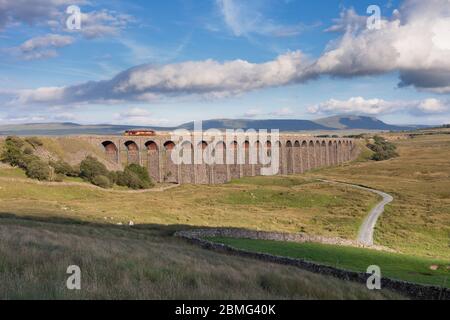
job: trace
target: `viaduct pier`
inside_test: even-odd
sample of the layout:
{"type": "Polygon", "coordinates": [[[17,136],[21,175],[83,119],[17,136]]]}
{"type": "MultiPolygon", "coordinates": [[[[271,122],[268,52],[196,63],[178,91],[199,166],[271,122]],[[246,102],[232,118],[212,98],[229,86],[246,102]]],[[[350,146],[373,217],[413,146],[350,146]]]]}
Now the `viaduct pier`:
{"type": "Polygon", "coordinates": [[[359,149],[353,139],[345,138],[323,138],[291,134],[279,134],[276,140],[270,139],[262,141],[252,139],[248,135],[236,136],[230,141],[224,137],[218,142],[217,135],[213,138],[205,134],[197,135],[191,132],[192,140],[199,143],[183,142],[182,149],[185,157],[190,157],[193,161],[196,154],[194,148],[201,150],[211,149],[222,157],[223,161],[211,164],[204,163],[198,164],[194,161],[189,164],[182,163],[178,164],[173,161],[172,153],[180,150],[176,148],[176,141],[171,141],[171,134],[162,133],[152,136],[89,136],[81,137],[102,150],[105,154],[108,161],[120,168],[132,163],[138,164],[147,168],[151,177],[157,182],[163,182],[185,184],[221,184],[237,178],[261,175],[261,170],[264,166],[260,162],[254,163],[250,158],[250,150],[256,150],[259,155],[262,148],[270,157],[274,142],[277,149],[279,167],[277,171],[281,175],[300,174],[316,168],[335,166],[354,160],[359,155],[359,149]],[[228,161],[226,156],[227,152],[233,155],[234,160],[239,156],[243,161],[228,161]]]}

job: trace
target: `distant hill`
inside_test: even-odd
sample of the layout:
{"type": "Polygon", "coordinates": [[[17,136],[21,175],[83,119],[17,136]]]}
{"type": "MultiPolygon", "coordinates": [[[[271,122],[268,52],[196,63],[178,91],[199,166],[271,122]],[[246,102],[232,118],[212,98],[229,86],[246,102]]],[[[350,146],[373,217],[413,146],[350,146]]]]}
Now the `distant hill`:
{"type": "Polygon", "coordinates": [[[355,129],[370,130],[395,131],[399,131],[415,129],[425,126],[405,126],[393,125],[387,124],[380,120],[374,117],[360,116],[334,116],[315,120],[315,122],[324,126],[341,130],[355,129]]]}
{"type": "MultiPolygon", "coordinates": [[[[425,126],[403,126],[387,124],[380,120],[372,117],[358,116],[335,116],[316,120],[294,120],[286,119],[264,120],[242,119],[223,119],[207,120],[202,122],[203,130],[206,130],[214,128],[222,130],[229,129],[241,129],[245,130],[252,129],[278,129],[282,132],[309,131],[328,131],[351,130],[362,130],[395,131],[412,130],[427,127],[425,126]]],[[[0,135],[121,135],[125,130],[136,129],[153,129],[157,131],[169,131],[177,129],[181,129],[194,130],[194,122],[189,122],[176,127],[161,127],[143,126],[102,124],[94,125],[83,125],[67,122],[65,123],[37,123],[10,125],[0,125],[0,135]]]]}

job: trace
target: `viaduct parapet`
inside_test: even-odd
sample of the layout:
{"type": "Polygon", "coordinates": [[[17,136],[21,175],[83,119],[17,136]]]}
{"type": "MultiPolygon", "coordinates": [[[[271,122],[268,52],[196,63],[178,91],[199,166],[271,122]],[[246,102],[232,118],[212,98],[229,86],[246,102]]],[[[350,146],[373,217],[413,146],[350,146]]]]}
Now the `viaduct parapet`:
{"type": "MultiPolygon", "coordinates": [[[[116,136],[85,136],[80,138],[88,141],[105,152],[108,161],[121,168],[132,163],[138,164],[147,168],[151,177],[157,182],[163,182],[185,184],[221,184],[241,177],[261,175],[261,170],[264,165],[250,161],[249,151],[252,147],[259,151],[263,147],[269,156],[273,149],[271,140],[263,141],[254,141],[248,137],[235,139],[227,143],[219,140],[203,135],[199,139],[192,133],[192,141],[200,141],[196,147],[191,143],[184,143],[182,149],[193,159],[195,155],[194,148],[204,149],[212,146],[215,151],[220,150],[224,157],[222,164],[194,164],[177,164],[173,161],[172,154],[176,149],[176,145],[169,134],[161,134],[146,137],[116,136]],[[244,157],[243,162],[227,162],[225,155],[228,151],[233,153],[235,161],[238,154],[244,157]]],[[[278,175],[300,174],[316,168],[337,166],[355,159],[360,152],[353,139],[343,138],[322,138],[290,134],[280,134],[276,141],[279,159],[279,166],[278,175]]]]}

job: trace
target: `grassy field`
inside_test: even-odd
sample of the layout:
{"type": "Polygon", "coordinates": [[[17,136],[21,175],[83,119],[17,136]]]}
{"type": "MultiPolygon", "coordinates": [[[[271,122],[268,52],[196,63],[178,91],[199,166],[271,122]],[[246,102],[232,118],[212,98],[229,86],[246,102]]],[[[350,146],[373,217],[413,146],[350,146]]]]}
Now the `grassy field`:
{"type": "Polygon", "coordinates": [[[381,217],[375,231],[375,243],[380,244],[408,254],[450,260],[450,135],[426,135],[395,141],[398,146],[400,157],[391,160],[380,162],[359,162],[337,168],[325,169],[307,174],[306,177],[313,178],[321,177],[365,185],[389,193],[394,196],[394,201],[386,207],[386,211],[381,217]]]}
{"type": "MultiPolygon", "coordinates": [[[[330,236],[338,236],[350,238],[356,238],[359,225],[370,208],[377,200],[377,196],[367,192],[354,190],[348,187],[328,185],[299,177],[286,179],[282,177],[246,179],[221,186],[194,186],[186,185],[161,193],[116,193],[77,186],[47,186],[33,184],[24,179],[19,179],[14,183],[0,180],[0,213],[12,213],[22,216],[73,218],[82,221],[117,224],[132,221],[136,224],[187,225],[195,226],[236,227],[249,228],[268,231],[305,232],[330,236]]],[[[5,175],[6,169],[1,169],[0,176],[5,175]]]]}
{"type": "Polygon", "coordinates": [[[81,224],[77,221],[48,220],[36,221],[3,216],[0,220],[0,299],[394,299],[402,297],[389,291],[371,292],[361,285],[311,273],[299,269],[216,253],[198,248],[172,236],[173,227],[143,225],[131,228],[106,225],[81,224]],[[81,268],[81,291],[66,290],[67,266],[75,264],[81,268]]]}
{"type": "Polygon", "coordinates": [[[217,186],[194,186],[186,185],[160,193],[119,193],[79,186],[41,185],[30,183],[20,171],[0,166],[0,297],[9,298],[291,298],[389,298],[396,297],[387,292],[371,293],[360,286],[282,266],[266,265],[261,262],[207,252],[171,237],[171,232],[189,227],[236,227],[268,231],[301,232],[331,237],[356,238],[359,226],[370,209],[379,199],[377,195],[350,187],[317,182],[318,177],[366,185],[392,194],[395,199],[387,208],[378,225],[375,236],[377,243],[407,254],[398,259],[411,269],[411,278],[426,279],[423,261],[450,261],[450,255],[450,135],[436,135],[398,141],[400,158],[379,163],[359,161],[342,167],[317,170],[302,176],[246,178],[217,186]],[[68,292],[64,289],[65,269],[70,264],[81,264],[86,273],[86,288],[79,293],[68,292]],[[127,227],[131,220],[136,227],[127,227]]]}
{"type": "Polygon", "coordinates": [[[450,287],[450,261],[410,256],[351,247],[336,246],[313,243],[298,243],[258,240],[223,238],[212,238],[208,240],[229,245],[236,248],[254,252],[266,253],[279,256],[285,256],[294,258],[298,258],[319,263],[325,265],[358,272],[366,272],[368,266],[373,265],[378,265],[382,271],[382,275],[394,279],[402,280],[431,285],[450,287]],[[438,270],[431,270],[430,266],[438,266],[438,270]]]}

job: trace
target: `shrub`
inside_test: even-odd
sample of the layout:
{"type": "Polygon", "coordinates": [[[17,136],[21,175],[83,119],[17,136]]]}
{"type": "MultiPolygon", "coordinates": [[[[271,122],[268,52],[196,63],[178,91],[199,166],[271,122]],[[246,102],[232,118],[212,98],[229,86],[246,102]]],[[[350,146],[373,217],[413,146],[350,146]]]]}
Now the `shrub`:
{"type": "Polygon", "coordinates": [[[79,175],[79,171],[78,173],[71,165],[64,161],[60,160],[56,161],[51,161],[49,165],[55,169],[55,173],[71,177],[75,177],[79,175]]]}
{"type": "Polygon", "coordinates": [[[56,174],[53,179],[54,182],[63,182],[64,180],[65,175],[61,174],[56,174]]]}
{"type": "Polygon", "coordinates": [[[30,147],[25,147],[25,149],[23,151],[24,154],[28,155],[32,155],[34,152],[32,148],[30,147]]]}
{"type": "Polygon", "coordinates": [[[81,162],[80,167],[80,177],[84,179],[92,182],[95,176],[106,176],[108,175],[108,171],[105,165],[97,160],[97,159],[91,156],[87,156],[86,159],[81,162]]]}
{"type": "Polygon", "coordinates": [[[398,153],[396,152],[396,148],[395,144],[392,143],[379,136],[375,136],[374,138],[374,142],[373,144],[369,144],[366,146],[374,152],[374,153],[372,157],[372,160],[379,161],[387,160],[398,156],[398,153]]]}
{"type": "Polygon", "coordinates": [[[108,177],[112,184],[116,184],[118,180],[118,175],[121,173],[119,172],[111,171],[108,173],[108,177]]]}
{"type": "Polygon", "coordinates": [[[40,160],[33,160],[27,164],[26,169],[26,175],[30,178],[40,180],[49,180],[51,172],[49,166],[44,162],[40,160]]]}
{"type": "Polygon", "coordinates": [[[138,176],[140,180],[148,184],[149,185],[153,185],[152,181],[148,173],[148,171],[146,168],[136,164],[131,164],[126,167],[125,172],[128,171],[132,172],[138,176]]]}
{"type": "Polygon", "coordinates": [[[99,176],[95,176],[92,180],[92,184],[93,184],[102,188],[110,188],[112,184],[108,177],[103,175],[97,175],[99,176]]]}
{"type": "Polygon", "coordinates": [[[121,186],[125,186],[135,190],[140,189],[146,189],[150,187],[151,186],[148,182],[144,181],[141,180],[139,176],[135,173],[129,170],[125,170],[124,172],[118,172],[117,175],[117,185],[121,186]]]}
{"type": "Polygon", "coordinates": [[[28,168],[29,164],[36,161],[40,161],[40,158],[34,155],[26,154],[22,154],[18,159],[17,166],[25,170],[28,168]]]}
{"type": "Polygon", "coordinates": [[[2,154],[1,153],[1,158],[2,162],[8,163],[12,166],[18,166],[22,162],[22,158],[23,154],[22,148],[24,144],[22,140],[19,138],[14,136],[10,136],[6,138],[2,154]]]}
{"type": "Polygon", "coordinates": [[[32,146],[32,147],[36,149],[38,147],[43,145],[43,143],[39,138],[35,137],[29,137],[24,140],[32,146]]]}

